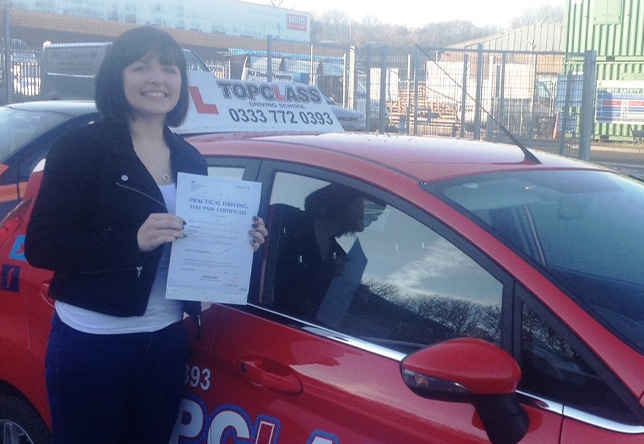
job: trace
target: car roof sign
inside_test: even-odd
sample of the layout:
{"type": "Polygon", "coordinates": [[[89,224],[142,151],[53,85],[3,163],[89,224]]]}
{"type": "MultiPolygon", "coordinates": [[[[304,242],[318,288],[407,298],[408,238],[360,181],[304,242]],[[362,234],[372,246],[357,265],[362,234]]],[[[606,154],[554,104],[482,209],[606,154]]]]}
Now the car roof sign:
{"type": "Polygon", "coordinates": [[[182,125],[173,130],[180,134],[190,134],[220,132],[311,132],[316,133],[343,132],[343,128],[322,94],[316,86],[294,83],[264,82],[216,79],[211,73],[191,71],[188,73],[190,97],[190,103],[187,117],[182,125]]]}

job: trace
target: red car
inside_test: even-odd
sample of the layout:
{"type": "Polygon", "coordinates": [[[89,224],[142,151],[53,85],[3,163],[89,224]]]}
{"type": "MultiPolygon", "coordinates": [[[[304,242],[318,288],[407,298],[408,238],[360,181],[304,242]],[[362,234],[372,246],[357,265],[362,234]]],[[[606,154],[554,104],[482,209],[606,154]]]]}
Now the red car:
{"type": "MultiPolygon", "coordinates": [[[[211,175],[262,182],[261,214],[271,234],[255,259],[247,305],[206,304],[200,341],[190,320],[185,323],[193,339],[186,375],[186,395],[171,443],[339,444],[410,443],[644,443],[644,183],[601,167],[540,152],[531,153],[513,146],[455,140],[384,135],[311,134],[307,135],[202,135],[187,138],[208,158],[211,175]],[[351,228],[337,229],[332,257],[322,260],[314,220],[347,196],[359,196],[359,217],[351,228]],[[320,197],[330,189],[332,200],[320,197]]],[[[44,381],[44,357],[53,302],[47,298],[49,272],[29,267],[21,251],[26,225],[41,173],[33,173],[23,201],[0,226],[0,432],[4,443],[47,443],[49,422],[44,381]]]]}

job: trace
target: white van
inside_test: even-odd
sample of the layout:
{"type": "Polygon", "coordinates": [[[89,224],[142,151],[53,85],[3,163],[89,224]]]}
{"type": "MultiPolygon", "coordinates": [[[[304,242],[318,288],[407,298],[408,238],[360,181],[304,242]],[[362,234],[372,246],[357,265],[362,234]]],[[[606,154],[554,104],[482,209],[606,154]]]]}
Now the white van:
{"type": "MultiPolygon", "coordinates": [[[[111,43],[112,42],[100,42],[57,44],[46,42],[43,46],[41,66],[41,99],[94,99],[95,85],[95,77],[111,43]]],[[[198,56],[188,49],[184,49],[189,70],[202,71],[209,71],[206,65],[198,56]]]]}

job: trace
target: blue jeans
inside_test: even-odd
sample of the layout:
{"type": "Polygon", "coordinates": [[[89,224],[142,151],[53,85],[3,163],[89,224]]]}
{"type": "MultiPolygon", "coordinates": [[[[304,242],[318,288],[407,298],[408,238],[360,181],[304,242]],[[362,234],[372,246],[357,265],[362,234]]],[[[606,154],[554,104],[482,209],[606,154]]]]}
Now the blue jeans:
{"type": "Polygon", "coordinates": [[[182,397],[187,357],[187,340],[182,321],[156,332],[112,335],[96,335],[80,332],[66,325],[54,314],[46,359],[46,377],[48,394],[52,417],[53,444],[168,444],[178,413],[182,397]]]}

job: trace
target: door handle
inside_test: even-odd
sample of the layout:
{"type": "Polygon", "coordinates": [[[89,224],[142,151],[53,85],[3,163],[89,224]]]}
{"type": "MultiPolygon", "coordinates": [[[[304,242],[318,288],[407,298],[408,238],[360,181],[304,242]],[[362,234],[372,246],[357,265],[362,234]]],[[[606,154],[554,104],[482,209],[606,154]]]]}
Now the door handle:
{"type": "Polygon", "coordinates": [[[250,359],[243,359],[238,362],[238,367],[242,375],[247,379],[253,383],[270,388],[277,391],[289,394],[299,394],[302,390],[302,385],[300,380],[290,368],[281,364],[268,360],[256,358],[250,359]]]}
{"type": "Polygon", "coordinates": [[[50,280],[47,280],[42,283],[39,290],[39,295],[40,293],[41,298],[45,300],[45,302],[53,307],[54,305],[54,300],[49,296],[50,280]]]}

